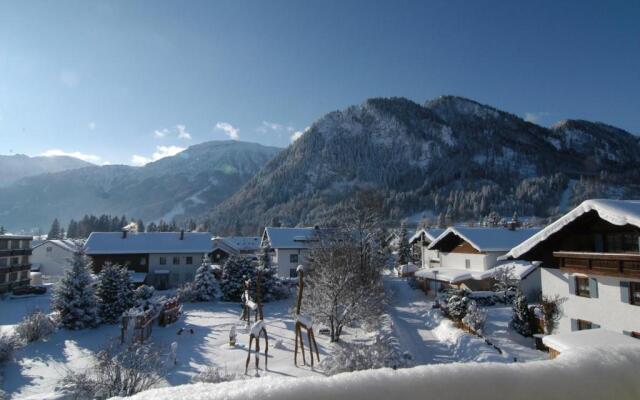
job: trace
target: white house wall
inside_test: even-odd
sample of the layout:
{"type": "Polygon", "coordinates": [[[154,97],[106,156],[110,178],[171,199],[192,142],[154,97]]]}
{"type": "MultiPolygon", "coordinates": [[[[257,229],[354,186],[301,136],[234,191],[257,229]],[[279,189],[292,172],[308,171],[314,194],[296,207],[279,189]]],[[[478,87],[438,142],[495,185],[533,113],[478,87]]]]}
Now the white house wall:
{"type": "Polygon", "coordinates": [[[281,277],[286,278],[290,277],[290,273],[291,269],[296,269],[299,264],[306,265],[308,256],[309,250],[305,249],[275,249],[275,253],[274,260],[278,267],[278,275],[281,277]],[[298,254],[298,262],[291,262],[289,257],[293,254],[298,254]]]}
{"type": "Polygon", "coordinates": [[[203,253],[181,253],[179,254],[149,254],[149,265],[148,269],[149,273],[154,275],[155,271],[161,270],[169,271],[169,286],[179,286],[194,279],[196,270],[202,263],[203,253]],[[193,265],[186,264],[186,257],[193,257],[193,265]],[[177,264],[173,264],[173,256],[179,257],[181,263],[177,264]],[[160,264],[160,258],[165,256],[166,260],[166,265],[160,264]]]}
{"type": "Polygon", "coordinates": [[[64,274],[65,269],[69,268],[69,259],[73,259],[73,252],[63,249],[55,244],[45,243],[32,250],[32,254],[30,258],[32,265],[40,267],[40,272],[45,276],[60,276],[64,274]],[[51,248],[51,251],[47,251],[47,248],[51,248]]]}
{"type": "Polygon", "coordinates": [[[563,305],[563,315],[559,323],[557,333],[566,333],[572,330],[571,319],[582,319],[600,325],[602,328],[617,332],[630,331],[640,331],[640,306],[624,303],[621,299],[620,281],[639,281],[632,279],[592,275],[598,282],[598,298],[586,298],[570,294],[569,283],[569,278],[575,275],[564,273],[557,269],[541,268],[541,278],[543,294],[552,296],[557,294],[568,299],[563,305]]]}
{"type": "Polygon", "coordinates": [[[466,269],[466,260],[470,260],[470,270],[477,271],[485,271],[494,267],[495,266],[497,257],[504,253],[489,253],[485,254],[465,253],[446,253],[440,252],[440,268],[466,269]]]}

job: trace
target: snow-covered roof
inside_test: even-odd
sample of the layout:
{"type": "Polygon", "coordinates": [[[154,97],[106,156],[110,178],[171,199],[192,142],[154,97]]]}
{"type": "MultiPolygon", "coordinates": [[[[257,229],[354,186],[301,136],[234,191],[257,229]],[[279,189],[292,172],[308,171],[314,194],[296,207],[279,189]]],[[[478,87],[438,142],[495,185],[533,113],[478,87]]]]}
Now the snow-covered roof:
{"type": "Polygon", "coordinates": [[[469,279],[480,280],[487,279],[493,276],[493,270],[481,271],[468,270],[464,269],[442,268],[435,268],[433,269],[420,269],[415,274],[416,277],[436,280],[451,283],[453,284],[462,282],[469,279]]]}
{"type": "Polygon", "coordinates": [[[67,251],[71,252],[75,252],[78,246],[82,246],[83,241],[76,241],[69,239],[60,240],[56,240],[52,239],[53,240],[47,240],[41,241],[31,248],[34,249],[41,246],[45,244],[52,244],[57,246],[67,251]]]}
{"type": "Polygon", "coordinates": [[[445,231],[445,229],[436,228],[432,228],[430,229],[421,229],[417,230],[413,236],[409,239],[409,243],[412,244],[421,237],[423,233],[429,241],[429,243],[433,241],[445,231]]]}
{"type": "Polygon", "coordinates": [[[85,245],[85,251],[87,255],[108,254],[135,254],[158,253],[207,253],[211,252],[211,234],[202,232],[184,232],[184,237],[181,241],[181,232],[150,232],[140,233],[128,232],[125,239],[121,232],[94,232],[90,234],[85,245]]]}
{"type": "Polygon", "coordinates": [[[272,227],[266,227],[264,234],[268,240],[271,247],[276,248],[305,249],[311,247],[311,243],[318,241],[317,233],[315,228],[294,228],[272,227]]]}
{"type": "Polygon", "coordinates": [[[131,282],[136,283],[144,283],[145,280],[148,273],[140,272],[129,271],[130,278],[131,282]]]}
{"type": "Polygon", "coordinates": [[[481,252],[498,252],[502,251],[507,252],[517,245],[529,238],[540,230],[539,228],[523,228],[511,230],[504,227],[467,227],[457,226],[455,227],[450,227],[439,236],[429,245],[429,249],[435,248],[444,238],[450,235],[456,235],[464,240],[477,250],[481,252]]]}
{"type": "Polygon", "coordinates": [[[532,272],[542,264],[538,261],[531,262],[522,260],[513,260],[501,263],[492,269],[494,273],[507,268],[511,269],[511,275],[514,279],[521,280],[526,278],[532,272]]]}
{"type": "Polygon", "coordinates": [[[582,349],[605,348],[612,346],[620,346],[625,345],[637,346],[640,352],[640,340],[625,335],[620,333],[599,328],[597,329],[590,329],[550,335],[542,337],[543,343],[547,346],[559,352],[564,352],[573,349],[582,349]]]}
{"type": "Polygon", "coordinates": [[[260,249],[261,245],[261,238],[257,236],[232,236],[228,237],[217,237],[213,238],[214,242],[218,241],[223,242],[227,245],[239,251],[247,251],[256,250],[260,249]]]}
{"type": "Polygon", "coordinates": [[[403,273],[409,273],[414,272],[418,270],[418,268],[415,264],[411,263],[407,263],[409,264],[404,264],[399,266],[398,268],[398,272],[402,274],[403,273]]]}
{"type": "Polygon", "coordinates": [[[528,252],[540,243],[559,231],[582,215],[591,211],[596,211],[600,218],[612,224],[620,226],[630,224],[640,228],[640,200],[634,200],[590,199],[583,202],[578,206],[560,218],[537,233],[513,248],[507,254],[502,257],[503,259],[512,258],[518,258],[528,252]]]}

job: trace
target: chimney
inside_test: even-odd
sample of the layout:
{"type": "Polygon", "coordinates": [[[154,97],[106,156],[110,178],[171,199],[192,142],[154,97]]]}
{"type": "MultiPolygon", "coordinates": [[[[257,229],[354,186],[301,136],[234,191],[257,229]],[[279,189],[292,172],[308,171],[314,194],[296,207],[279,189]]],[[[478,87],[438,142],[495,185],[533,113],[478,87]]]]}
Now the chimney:
{"type": "Polygon", "coordinates": [[[122,239],[126,239],[127,237],[127,232],[129,232],[125,229],[123,229],[122,232],[122,239]]]}
{"type": "Polygon", "coordinates": [[[180,232],[180,240],[184,240],[184,234],[185,232],[183,228],[180,232]]]}

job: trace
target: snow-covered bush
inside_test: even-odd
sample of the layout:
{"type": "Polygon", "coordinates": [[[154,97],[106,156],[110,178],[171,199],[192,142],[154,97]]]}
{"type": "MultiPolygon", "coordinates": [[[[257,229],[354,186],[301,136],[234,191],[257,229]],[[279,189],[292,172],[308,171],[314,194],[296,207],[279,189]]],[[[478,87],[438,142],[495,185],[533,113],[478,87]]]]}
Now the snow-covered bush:
{"type": "Polygon", "coordinates": [[[277,268],[272,265],[271,260],[271,248],[267,246],[262,248],[262,252],[259,259],[259,267],[262,278],[262,300],[266,302],[284,299],[289,297],[289,291],[282,279],[277,276],[277,268]]]}
{"type": "Polygon", "coordinates": [[[123,312],[132,306],[132,291],[128,271],[119,265],[105,264],[100,273],[96,291],[96,295],[98,299],[99,314],[102,321],[111,324],[115,323],[119,321],[123,312]]]}
{"type": "Polygon", "coordinates": [[[152,299],[155,293],[155,288],[151,286],[146,285],[142,285],[135,289],[134,294],[134,300],[135,298],[134,306],[143,310],[145,310],[149,308],[152,302],[152,299]]]}
{"type": "Polygon", "coordinates": [[[467,311],[468,298],[464,296],[456,294],[448,298],[447,302],[446,311],[447,315],[453,320],[458,322],[462,320],[465,316],[467,311]]]}
{"type": "Polygon", "coordinates": [[[202,261],[201,265],[197,269],[194,281],[195,297],[195,301],[205,302],[214,301],[217,291],[216,287],[217,285],[213,272],[209,258],[205,256],[202,261]]]}
{"type": "Polygon", "coordinates": [[[486,309],[478,307],[476,301],[470,301],[465,315],[462,320],[463,323],[475,332],[482,333],[487,317],[487,313],[486,309]]]}
{"type": "Polygon", "coordinates": [[[532,322],[533,316],[528,304],[526,297],[520,290],[518,290],[515,297],[512,307],[513,313],[510,325],[512,328],[522,335],[527,337],[532,335],[533,331],[532,322]]]}
{"type": "Polygon", "coordinates": [[[10,360],[18,344],[14,336],[10,334],[6,333],[0,332],[0,363],[2,363],[10,360]]]}
{"type": "Polygon", "coordinates": [[[101,351],[96,356],[96,360],[81,372],[68,371],[66,376],[61,381],[62,391],[67,395],[77,399],[106,399],[116,396],[129,396],[148,389],[161,382],[164,370],[163,356],[161,352],[151,344],[140,344],[136,343],[126,347],[116,347],[101,351]]]}
{"type": "Polygon", "coordinates": [[[40,340],[46,337],[55,331],[56,325],[50,317],[39,310],[36,310],[25,316],[15,329],[16,336],[24,343],[28,343],[40,340]]]}
{"type": "Polygon", "coordinates": [[[178,298],[181,303],[188,303],[195,302],[199,301],[198,290],[197,290],[194,282],[187,282],[178,289],[177,294],[178,298]]]}
{"type": "Polygon", "coordinates": [[[217,367],[208,367],[197,375],[193,377],[192,381],[195,383],[217,383],[226,382],[245,379],[245,375],[238,373],[233,373],[221,368],[217,367]]]}
{"type": "Polygon", "coordinates": [[[552,334],[556,327],[559,321],[563,314],[562,311],[562,305],[567,299],[556,294],[555,296],[550,296],[542,295],[539,308],[543,315],[545,332],[547,334],[552,334]]]}
{"type": "Polygon", "coordinates": [[[244,283],[248,278],[251,282],[255,282],[255,268],[251,265],[250,261],[243,257],[231,256],[226,261],[223,268],[220,284],[220,288],[223,300],[230,301],[239,302],[244,291],[244,283]]]}
{"type": "Polygon", "coordinates": [[[92,279],[90,274],[91,262],[85,254],[81,252],[76,252],[71,262],[71,268],[65,270],[64,275],[54,288],[52,299],[52,309],[59,312],[61,320],[61,324],[68,329],[81,329],[91,327],[96,327],[99,323],[97,301],[92,284],[92,279]]]}

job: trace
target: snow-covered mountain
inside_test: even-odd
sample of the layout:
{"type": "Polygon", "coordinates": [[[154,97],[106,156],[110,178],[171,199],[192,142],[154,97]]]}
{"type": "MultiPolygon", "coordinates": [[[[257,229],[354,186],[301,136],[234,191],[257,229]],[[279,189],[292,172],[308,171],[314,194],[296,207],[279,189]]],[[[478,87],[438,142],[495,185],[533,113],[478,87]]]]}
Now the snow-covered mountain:
{"type": "Polygon", "coordinates": [[[81,168],[94,165],[90,163],[76,158],[65,156],[39,156],[31,157],[21,154],[14,155],[0,155],[0,187],[7,186],[14,182],[26,177],[47,173],[53,173],[81,168]]]}
{"type": "Polygon", "coordinates": [[[443,96],[420,105],[404,98],[374,98],[341,111],[331,112],[314,123],[302,137],[272,160],[236,194],[213,209],[209,216],[215,232],[232,232],[237,226],[249,234],[276,219],[285,224],[314,224],[330,215],[336,207],[362,189],[378,189],[383,197],[388,218],[395,221],[416,213],[431,214],[433,218],[442,212],[450,221],[475,220],[493,211],[507,216],[516,211],[521,215],[551,216],[557,214],[561,202],[577,203],[587,196],[628,197],[639,193],[640,144],[637,137],[625,131],[602,124],[583,121],[565,121],[550,129],[527,122],[515,115],[461,97],[443,96]]]}
{"type": "Polygon", "coordinates": [[[51,174],[32,176],[0,189],[0,224],[12,230],[30,230],[36,228],[47,229],[53,219],[57,217],[65,224],[70,218],[79,219],[85,214],[98,214],[105,213],[115,215],[125,214],[130,217],[141,218],[146,222],[163,218],[169,220],[203,213],[235,192],[281,149],[252,143],[233,141],[213,141],[192,146],[172,157],[167,157],[142,167],[135,167],[120,165],[95,166],[51,174]]]}

